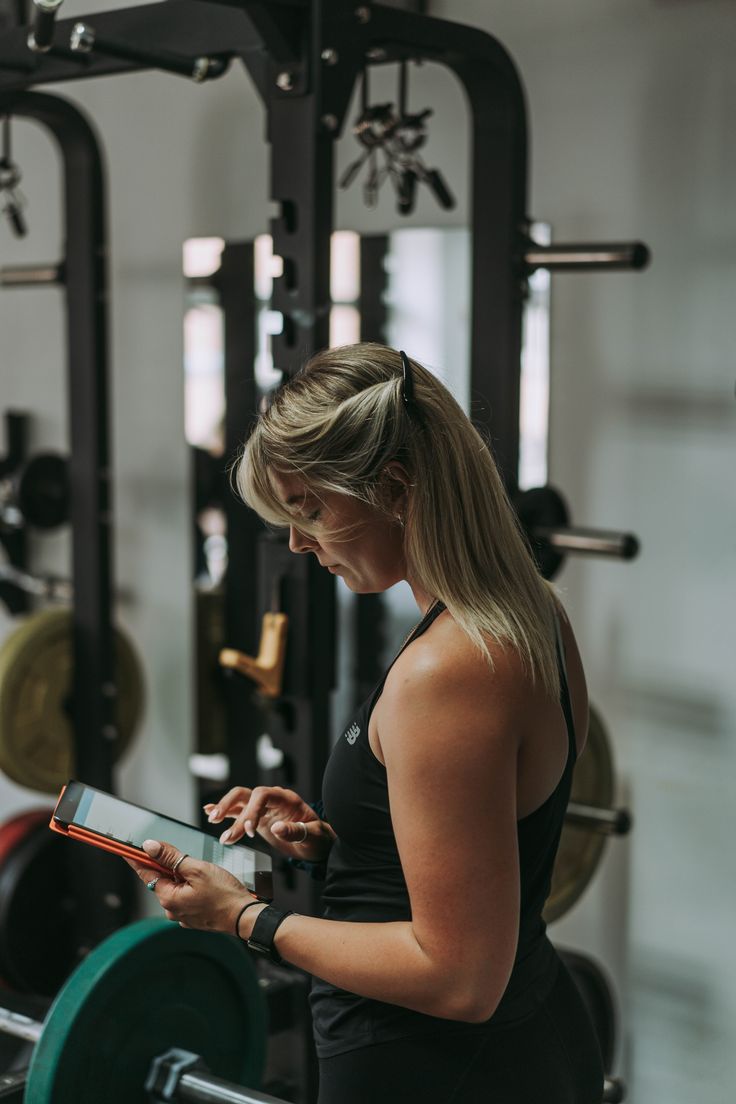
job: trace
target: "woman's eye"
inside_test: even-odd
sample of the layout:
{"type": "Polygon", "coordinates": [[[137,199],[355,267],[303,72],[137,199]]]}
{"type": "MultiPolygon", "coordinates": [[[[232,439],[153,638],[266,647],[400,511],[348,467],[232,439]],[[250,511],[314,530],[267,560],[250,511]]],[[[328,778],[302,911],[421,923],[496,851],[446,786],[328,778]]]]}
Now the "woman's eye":
{"type": "Polygon", "coordinates": [[[318,509],[308,516],[307,520],[311,523],[316,522],[319,518],[322,510],[318,509]]]}

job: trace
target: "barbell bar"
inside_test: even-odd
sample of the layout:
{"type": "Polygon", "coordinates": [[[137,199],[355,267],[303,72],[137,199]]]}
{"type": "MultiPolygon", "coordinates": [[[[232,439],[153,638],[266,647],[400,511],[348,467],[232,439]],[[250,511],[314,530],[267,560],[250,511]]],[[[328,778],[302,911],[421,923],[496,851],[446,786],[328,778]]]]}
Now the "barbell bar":
{"type": "Polygon", "coordinates": [[[6,266],[0,267],[0,287],[10,288],[44,286],[62,286],[65,282],[63,264],[42,264],[18,266],[6,266]]]}
{"type": "Polygon", "coordinates": [[[552,485],[520,490],[514,495],[513,504],[541,573],[548,579],[554,578],[562,566],[567,553],[600,557],[608,557],[627,561],[637,557],[641,543],[633,533],[571,526],[569,510],[560,492],[552,485]]]}
{"type": "Polygon", "coordinates": [[[571,825],[581,827],[605,835],[626,835],[631,830],[632,818],[628,810],[622,809],[599,807],[570,801],[567,807],[565,815],[565,822],[571,825]]]}
{"type": "Polygon", "coordinates": [[[526,244],[524,255],[524,263],[529,273],[541,268],[553,271],[641,270],[647,266],[651,255],[649,249],[642,241],[618,243],[556,244],[542,245],[532,242],[526,244]]]}
{"type": "Polygon", "coordinates": [[[49,601],[59,601],[71,604],[73,597],[73,588],[70,580],[61,577],[48,574],[40,575],[28,573],[10,564],[0,564],[0,582],[11,584],[27,594],[49,601]]]}

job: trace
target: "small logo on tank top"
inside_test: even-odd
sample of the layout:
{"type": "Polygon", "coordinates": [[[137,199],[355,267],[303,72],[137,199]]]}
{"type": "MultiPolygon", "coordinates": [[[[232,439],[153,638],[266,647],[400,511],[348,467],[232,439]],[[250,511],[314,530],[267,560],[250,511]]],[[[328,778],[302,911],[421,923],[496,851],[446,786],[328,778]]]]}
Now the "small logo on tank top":
{"type": "Polygon", "coordinates": [[[357,723],[353,723],[350,727],[345,734],[347,740],[350,745],[354,744],[360,734],[360,729],[357,723]]]}

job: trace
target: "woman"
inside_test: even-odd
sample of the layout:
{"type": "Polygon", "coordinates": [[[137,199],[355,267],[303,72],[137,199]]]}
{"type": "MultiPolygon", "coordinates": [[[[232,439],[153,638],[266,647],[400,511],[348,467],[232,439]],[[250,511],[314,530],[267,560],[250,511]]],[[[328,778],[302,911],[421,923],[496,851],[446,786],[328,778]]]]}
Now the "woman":
{"type": "Polygon", "coordinates": [[[323,818],[289,789],[236,787],[207,809],[211,822],[233,821],[220,838],[228,844],[257,833],[278,851],[295,859],[326,863],[323,919],[284,913],[251,899],[240,883],[217,867],[182,857],[166,843],[146,842],[148,853],[177,870],[151,883],[169,917],[187,926],[228,931],[315,976],[312,1004],[320,1071],[320,1104],[390,1104],[401,1101],[519,1104],[600,1104],[603,1082],[600,1053],[589,1019],[566,970],[546,937],[542,915],[570,788],[572,767],[586,740],[588,707],[584,675],[573,633],[550,587],[536,571],[486,444],[444,386],[418,363],[379,345],[362,344],[322,352],[281,388],[256,425],[236,469],[237,486],[244,500],[270,523],[289,526],[291,551],[312,554],[355,593],[381,592],[406,578],[423,616],[371,698],[361,707],[334,748],[325,773],[323,818]]]}

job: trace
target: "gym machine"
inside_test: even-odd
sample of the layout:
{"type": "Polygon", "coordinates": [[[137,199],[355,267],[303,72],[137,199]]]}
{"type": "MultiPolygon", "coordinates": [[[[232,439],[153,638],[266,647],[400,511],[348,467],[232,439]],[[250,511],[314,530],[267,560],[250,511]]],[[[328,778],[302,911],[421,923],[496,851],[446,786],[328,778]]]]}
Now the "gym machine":
{"type": "MultiPolygon", "coordinates": [[[[67,200],[67,223],[88,210],[97,230],[101,223],[101,183],[88,126],[65,101],[25,90],[30,86],[158,68],[205,83],[222,75],[234,59],[245,64],[265,104],[271,156],[271,196],[280,212],[271,225],[275,253],[283,258],[283,274],[275,283],[273,307],[283,315],[283,332],[274,339],[274,361],[289,378],[309,355],[328,343],[329,239],[333,223],[333,156],[355,80],[369,66],[426,59],[449,67],[464,87],[472,114],[471,223],[472,234],[471,389],[487,398],[486,423],[509,494],[517,495],[521,318],[528,275],[541,265],[555,272],[643,267],[648,255],[642,244],[542,247],[530,240],[527,221],[526,116],[522,87],[510,57],[492,36],[449,22],[375,4],[296,0],[173,0],[91,15],[83,22],[57,19],[62,0],[36,0],[34,24],[0,33],[0,114],[33,117],[47,124],[66,150],[73,143],[90,166],[84,191],[67,200]]],[[[290,766],[290,786],[316,797],[328,749],[329,696],[335,682],[335,582],[306,557],[291,557],[282,541],[262,538],[236,550],[242,575],[250,577],[268,612],[288,614],[289,636],[283,680],[269,711],[270,726],[290,766]]],[[[105,458],[106,426],[88,400],[93,391],[105,412],[105,372],[95,374],[95,356],[104,344],[104,296],[94,294],[95,280],[104,281],[104,251],[91,248],[75,269],[72,253],[83,249],[84,231],[69,235],[70,249],[64,267],[68,299],[75,290],[89,295],[81,314],[70,315],[70,340],[86,332],[95,336],[83,377],[90,388],[71,405],[89,437],[87,453],[71,466],[74,542],[93,531],[104,554],[109,536],[109,465],[105,458]]],[[[103,691],[111,682],[109,557],[99,554],[89,577],[74,580],[75,615],[88,601],[85,634],[76,630],[75,672],[86,671],[89,700],[86,714],[80,704],[80,741],[110,778],[111,765],[102,727],[113,724],[103,691]],[[98,648],[93,658],[86,649],[96,632],[98,648]]],[[[635,550],[634,537],[572,530],[566,521],[529,509],[527,522],[532,540],[556,556],[567,551],[626,558],[635,550]]],[[[319,892],[315,883],[285,870],[280,899],[286,908],[315,912],[319,892]]],[[[229,644],[251,657],[259,653],[260,613],[248,598],[229,644]]],[[[589,825],[623,825],[615,813],[606,819],[588,806],[576,814],[589,825]]],[[[307,1076],[304,1100],[312,1094],[307,1076]]],[[[86,776],[105,788],[98,775],[86,776]]]]}

